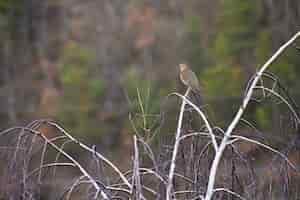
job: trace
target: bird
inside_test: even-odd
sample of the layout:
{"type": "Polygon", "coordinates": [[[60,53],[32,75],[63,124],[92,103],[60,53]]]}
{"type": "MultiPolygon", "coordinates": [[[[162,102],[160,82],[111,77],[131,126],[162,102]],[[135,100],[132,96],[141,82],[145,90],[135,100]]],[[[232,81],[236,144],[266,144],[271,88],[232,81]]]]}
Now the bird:
{"type": "Polygon", "coordinates": [[[184,85],[188,87],[195,93],[199,93],[200,91],[200,85],[198,79],[196,75],[188,66],[189,65],[183,64],[179,64],[180,72],[180,79],[184,85]]]}
{"type": "Polygon", "coordinates": [[[190,88],[193,94],[192,95],[197,103],[198,106],[201,106],[203,103],[203,98],[202,100],[200,85],[197,77],[195,73],[191,70],[187,64],[179,64],[180,72],[180,79],[183,84],[189,88],[190,88]]]}

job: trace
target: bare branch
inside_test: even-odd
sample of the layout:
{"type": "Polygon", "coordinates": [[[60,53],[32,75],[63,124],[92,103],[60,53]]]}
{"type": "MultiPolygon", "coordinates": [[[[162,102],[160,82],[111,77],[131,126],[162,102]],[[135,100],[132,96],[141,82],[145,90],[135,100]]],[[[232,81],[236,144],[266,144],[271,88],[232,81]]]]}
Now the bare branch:
{"type": "Polygon", "coordinates": [[[134,136],[134,157],[133,172],[133,176],[132,181],[133,179],[132,188],[132,192],[131,192],[134,196],[134,198],[138,199],[142,199],[142,190],[140,177],[139,162],[139,152],[137,142],[137,138],[135,134],[134,136]]]}
{"type": "Polygon", "coordinates": [[[79,146],[88,151],[95,154],[98,158],[102,160],[112,168],[120,177],[125,184],[131,189],[132,187],[131,185],[121,171],[110,161],[98,152],[94,151],[95,150],[82,143],[77,140],[68,133],[61,127],[55,123],[51,122],[46,122],[52,126],[56,127],[59,130],[71,140],[78,144],[79,146]]]}
{"type": "Polygon", "coordinates": [[[228,142],[228,144],[231,144],[238,141],[238,140],[242,140],[252,143],[256,144],[268,150],[277,154],[285,160],[289,165],[291,167],[295,170],[298,171],[296,166],[287,158],[284,154],[268,145],[262,143],[257,141],[243,136],[233,135],[229,137],[234,138],[232,141],[228,142]]]}
{"type": "Polygon", "coordinates": [[[213,192],[216,192],[223,191],[231,194],[237,197],[242,200],[248,200],[237,193],[226,188],[217,188],[213,190],[215,191],[213,192]]]}
{"type": "MultiPolygon", "coordinates": [[[[182,101],[177,127],[177,131],[176,132],[174,148],[173,150],[171,162],[168,179],[166,195],[166,200],[171,200],[172,198],[173,180],[175,169],[176,164],[175,164],[179,146],[180,142],[180,136],[182,124],[184,111],[186,103],[186,101],[182,101]]],[[[184,96],[187,97],[190,91],[190,88],[188,88],[184,96]]]]}
{"type": "Polygon", "coordinates": [[[240,120],[250,100],[254,90],[261,77],[266,70],[282,53],[285,49],[289,46],[300,36],[300,32],[298,32],[288,41],[279,48],[273,55],[260,69],[256,74],[248,89],[244,98],[242,104],[236,114],[232,121],[228,127],[223,138],[213,161],[210,171],[209,180],[205,197],[205,200],[211,200],[213,194],[216,174],[217,172],[218,166],[224,151],[227,145],[227,141],[240,120]]]}
{"type": "Polygon", "coordinates": [[[218,149],[218,145],[215,138],[215,135],[214,135],[212,127],[208,121],[208,120],[204,113],[194,104],[186,98],[188,96],[184,95],[184,96],[178,93],[173,93],[173,94],[182,98],[184,102],[185,102],[191,106],[192,106],[194,110],[195,109],[203,120],[205,124],[207,129],[208,129],[208,133],[209,133],[212,140],[212,141],[215,151],[218,149]]]}

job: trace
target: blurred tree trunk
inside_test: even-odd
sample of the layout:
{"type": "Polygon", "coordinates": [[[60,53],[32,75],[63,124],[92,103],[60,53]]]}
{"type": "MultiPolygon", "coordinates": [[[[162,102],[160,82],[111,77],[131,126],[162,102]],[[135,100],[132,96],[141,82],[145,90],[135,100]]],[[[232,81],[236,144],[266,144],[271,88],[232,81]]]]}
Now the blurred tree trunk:
{"type": "Polygon", "coordinates": [[[272,35],[272,41],[274,48],[277,48],[292,35],[299,31],[300,21],[300,1],[296,0],[274,1],[276,0],[263,0],[264,10],[264,12],[268,21],[272,35]]]}
{"type": "Polygon", "coordinates": [[[53,90],[52,94],[57,94],[57,68],[60,52],[60,46],[62,43],[62,36],[63,12],[62,1],[33,0],[23,1],[15,3],[19,5],[9,8],[6,16],[7,24],[2,32],[1,45],[1,72],[1,87],[4,88],[4,96],[0,98],[6,99],[4,109],[7,114],[7,119],[0,119],[15,124],[19,119],[30,118],[34,116],[38,105],[39,99],[44,97],[43,89],[47,88],[53,90]],[[35,78],[42,75],[42,80],[35,78]],[[40,91],[42,91],[42,95],[40,97],[40,91]]]}
{"type": "Polygon", "coordinates": [[[40,89],[40,101],[38,110],[38,114],[44,116],[50,117],[54,117],[58,111],[59,91],[59,81],[58,72],[59,60],[61,56],[62,50],[62,46],[65,39],[64,18],[64,10],[63,1],[54,0],[46,1],[32,0],[31,10],[33,38],[34,50],[34,64],[38,71],[40,71],[42,75],[42,81],[40,89]]]}
{"type": "Polygon", "coordinates": [[[105,83],[106,96],[105,97],[102,112],[107,114],[107,116],[112,116],[107,118],[107,123],[111,123],[110,134],[106,134],[105,142],[109,145],[116,144],[120,135],[120,128],[124,115],[127,111],[127,107],[123,92],[123,88],[121,84],[123,77],[124,68],[126,65],[128,57],[127,41],[124,37],[125,30],[124,23],[126,15],[126,1],[120,2],[103,0],[99,5],[99,13],[97,27],[96,47],[97,57],[96,63],[101,67],[101,75],[105,83]]]}
{"type": "Polygon", "coordinates": [[[5,62],[6,59],[4,55],[6,55],[4,52],[3,55],[1,55],[2,59],[1,59],[3,63],[0,65],[3,65],[3,73],[2,71],[3,77],[4,93],[6,94],[7,102],[6,110],[9,124],[15,124],[17,120],[16,106],[16,102],[15,87],[13,79],[12,67],[8,67],[10,66],[5,62]]]}

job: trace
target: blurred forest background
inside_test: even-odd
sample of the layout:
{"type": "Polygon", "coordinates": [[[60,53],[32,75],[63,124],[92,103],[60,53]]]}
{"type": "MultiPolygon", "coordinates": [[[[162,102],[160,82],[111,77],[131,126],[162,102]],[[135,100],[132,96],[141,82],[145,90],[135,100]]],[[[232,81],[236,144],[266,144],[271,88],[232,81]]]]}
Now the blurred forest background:
{"type": "MultiPolygon", "coordinates": [[[[74,135],[89,143],[100,145],[101,151],[109,151],[114,148],[126,150],[131,144],[133,131],[130,119],[135,123],[138,131],[151,132],[159,127],[161,109],[168,113],[166,127],[173,127],[164,130],[161,126],[159,134],[172,134],[177,116],[178,104],[174,101],[164,104],[167,95],[175,91],[183,92],[184,88],[178,80],[178,63],[187,62],[197,74],[203,89],[204,107],[210,119],[215,123],[224,126],[230,121],[239,105],[247,81],[260,65],[264,63],[280,45],[300,29],[300,1],[296,0],[275,1],[271,0],[253,0],[249,1],[227,0],[96,0],[0,0],[0,121],[1,130],[14,125],[22,125],[34,119],[47,118],[57,121],[74,135]],[[143,111],[147,117],[147,124],[140,117],[141,109],[139,98],[143,103],[143,111]]],[[[300,56],[295,47],[290,49],[271,68],[289,89],[292,96],[299,102],[300,96],[300,56]]],[[[249,118],[255,120],[258,128],[273,136],[282,134],[284,118],[275,103],[263,107],[251,106],[249,118]]]]}

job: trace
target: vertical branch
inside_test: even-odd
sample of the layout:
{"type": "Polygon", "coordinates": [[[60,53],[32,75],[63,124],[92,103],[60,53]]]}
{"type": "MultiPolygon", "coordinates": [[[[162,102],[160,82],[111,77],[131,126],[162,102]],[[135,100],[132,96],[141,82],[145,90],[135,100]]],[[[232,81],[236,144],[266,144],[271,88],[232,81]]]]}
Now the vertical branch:
{"type": "Polygon", "coordinates": [[[8,47],[7,47],[3,57],[5,68],[3,75],[4,73],[4,79],[7,89],[7,115],[10,123],[15,124],[17,121],[16,101],[15,82],[13,81],[14,77],[13,78],[13,73],[10,72],[10,68],[15,68],[11,66],[9,66],[11,61],[7,58],[10,52],[6,52],[8,51],[8,47]]]}
{"type": "MultiPolygon", "coordinates": [[[[183,98],[180,111],[179,116],[177,127],[173,152],[171,161],[169,173],[167,187],[166,196],[166,200],[168,200],[172,199],[171,196],[173,185],[173,180],[175,169],[176,163],[175,165],[176,159],[176,157],[178,152],[180,140],[180,136],[182,124],[184,111],[186,103],[186,102],[183,98]]],[[[185,93],[184,97],[187,97],[190,91],[190,89],[189,87],[185,93]]]]}
{"type": "Polygon", "coordinates": [[[139,154],[137,140],[136,135],[134,135],[134,158],[133,175],[132,194],[134,195],[134,199],[142,199],[142,190],[140,177],[139,168],[140,170],[139,163],[139,154]]]}

